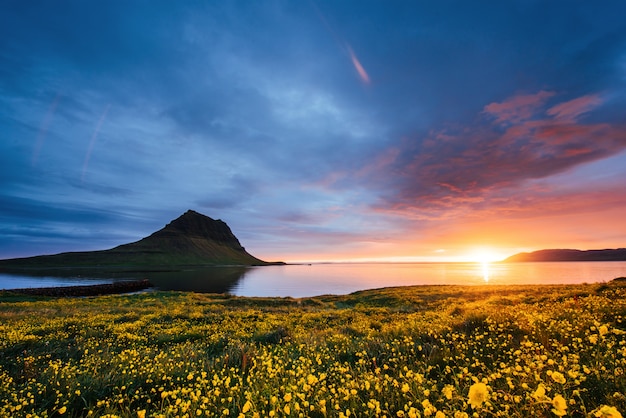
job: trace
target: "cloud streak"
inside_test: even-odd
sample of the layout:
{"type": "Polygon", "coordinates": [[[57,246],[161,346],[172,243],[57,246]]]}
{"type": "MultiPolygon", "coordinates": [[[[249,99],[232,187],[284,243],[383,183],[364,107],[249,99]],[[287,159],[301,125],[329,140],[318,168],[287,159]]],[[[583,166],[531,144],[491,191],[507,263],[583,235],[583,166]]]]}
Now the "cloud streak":
{"type": "Polygon", "coordinates": [[[84,181],[85,176],[93,150],[96,140],[100,132],[101,127],[103,123],[110,108],[110,103],[105,109],[97,123],[94,131],[91,137],[87,151],[85,157],[82,169],[81,177],[81,181],[84,181]]]}
{"type": "Polygon", "coordinates": [[[348,44],[347,48],[352,62],[362,82],[366,84],[370,84],[371,82],[370,78],[368,74],[364,68],[356,55],[350,46],[348,44]]]}

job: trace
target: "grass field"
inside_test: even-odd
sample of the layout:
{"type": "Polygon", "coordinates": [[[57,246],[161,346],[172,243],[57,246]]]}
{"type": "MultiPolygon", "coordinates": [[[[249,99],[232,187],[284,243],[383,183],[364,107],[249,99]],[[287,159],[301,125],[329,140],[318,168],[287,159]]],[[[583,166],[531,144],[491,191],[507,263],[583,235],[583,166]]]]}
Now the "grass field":
{"type": "Polygon", "coordinates": [[[202,416],[237,417],[349,417],[541,417],[570,416],[619,417],[626,409],[626,283],[614,281],[606,285],[473,287],[446,286],[393,288],[360,292],[351,295],[308,298],[244,298],[204,294],[162,292],[72,299],[36,299],[0,293],[0,417],[191,417],[202,416]]]}

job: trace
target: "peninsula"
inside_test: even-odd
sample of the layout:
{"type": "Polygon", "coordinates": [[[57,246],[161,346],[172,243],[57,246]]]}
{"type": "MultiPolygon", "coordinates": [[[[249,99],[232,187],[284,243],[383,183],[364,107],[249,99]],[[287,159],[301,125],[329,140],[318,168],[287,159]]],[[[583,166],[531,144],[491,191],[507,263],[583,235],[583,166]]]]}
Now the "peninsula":
{"type": "Polygon", "coordinates": [[[548,249],[531,252],[525,252],[516,254],[504,260],[504,262],[531,262],[554,261],[626,261],[626,248],[619,248],[617,249],[583,250],[571,249],[548,249]]]}

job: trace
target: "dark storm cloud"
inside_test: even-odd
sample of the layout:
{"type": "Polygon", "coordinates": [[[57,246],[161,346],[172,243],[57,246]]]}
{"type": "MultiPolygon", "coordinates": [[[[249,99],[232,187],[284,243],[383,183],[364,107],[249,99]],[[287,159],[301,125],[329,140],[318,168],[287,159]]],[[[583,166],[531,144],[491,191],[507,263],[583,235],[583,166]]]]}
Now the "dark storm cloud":
{"type": "Polygon", "coordinates": [[[102,241],[118,239],[125,234],[115,234],[115,223],[120,221],[120,213],[116,213],[110,210],[94,208],[88,205],[81,207],[73,203],[71,205],[7,195],[0,195],[0,205],[3,209],[0,213],[0,233],[4,238],[0,243],[0,252],[8,257],[24,255],[30,253],[35,249],[40,253],[50,253],[59,252],[57,247],[60,242],[67,244],[81,240],[83,246],[90,249],[98,249],[102,241]],[[100,229],[108,225],[108,231],[100,229]],[[92,243],[95,234],[98,238],[92,243]]]}

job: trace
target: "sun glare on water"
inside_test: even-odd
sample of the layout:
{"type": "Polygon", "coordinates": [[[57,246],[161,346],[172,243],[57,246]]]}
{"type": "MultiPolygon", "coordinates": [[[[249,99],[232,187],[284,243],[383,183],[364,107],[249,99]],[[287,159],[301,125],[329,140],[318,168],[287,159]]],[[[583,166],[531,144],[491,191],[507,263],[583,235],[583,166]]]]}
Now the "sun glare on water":
{"type": "Polygon", "coordinates": [[[482,262],[482,273],[483,279],[487,284],[489,281],[489,266],[490,268],[489,262],[482,262]]]}
{"type": "Polygon", "coordinates": [[[501,260],[503,257],[492,250],[483,248],[478,250],[474,251],[469,258],[473,262],[481,264],[482,277],[485,283],[488,283],[490,278],[490,263],[492,263],[501,260]]]}

